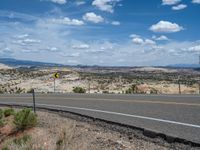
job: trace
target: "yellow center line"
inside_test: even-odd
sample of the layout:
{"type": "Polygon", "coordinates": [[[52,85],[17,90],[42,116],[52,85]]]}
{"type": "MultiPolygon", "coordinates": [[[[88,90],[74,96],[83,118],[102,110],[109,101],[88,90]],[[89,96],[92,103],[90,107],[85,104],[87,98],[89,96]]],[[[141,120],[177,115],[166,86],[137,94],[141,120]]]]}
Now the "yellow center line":
{"type": "MultiPolygon", "coordinates": [[[[85,101],[103,101],[114,102],[118,102],[135,103],[142,103],[155,104],[172,105],[179,105],[192,106],[196,106],[200,107],[200,103],[186,103],[180,102],[164,101],[159,101],[155,100],[157,101],[147,100],[130,100],[114,99],[108,99],[92,98],[74,98],[58,97],[36,97],[37,100],[37,98],[42,99],[52,99],[56,100],[57,99],[69,100],[73,100],[80,101],[80,100],[85,101]]],[[[32,97],[15,97],[15,99],[32,99],[32,97]]],[[[10,99],[14,99],[14,97],[0,97],[0,99],[3,98],[10,99]]]]}

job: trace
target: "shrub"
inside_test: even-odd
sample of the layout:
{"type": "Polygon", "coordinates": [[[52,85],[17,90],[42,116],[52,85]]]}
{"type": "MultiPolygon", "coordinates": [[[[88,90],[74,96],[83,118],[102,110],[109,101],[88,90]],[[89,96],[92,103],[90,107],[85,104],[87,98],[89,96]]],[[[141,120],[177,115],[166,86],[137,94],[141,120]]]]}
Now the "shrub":
{"type": "Polygon", "coordinates": [[[109,91],[103,90],[105,91],[102,91],[103,94],[109,94],[109,91]]]}
{"type": "Polygon", "coordinates": [[[17,129],[20,130],[24,130],[28,128],[34,127],[37,123],[37,115],[32,112],[30,111],[32,110],[25,108],[27,109],[24,109],[16,113],[14,119],[14,124],[15,124],[17,129]]]}
{"type": "Polygon", "coordinates": [[[34,90],[32,87],[31,89],[27,90],[27,93],[33,93],[33,89],[34,90]]]}
{"type": "Polygon", "coordinates": [[[124,92],[127,94],[132,94],[133,93],[131,88],[128,89],[124,92]]]}
{"type": "Polygon", "coordinates": [[[73,87],[73,92],[76,93],[86,93],[86,90],[84,88],[80,87],[75,87],[74,89],[73,87]]]}
{"type": "Polygon", "coordinates": [[[17,139],[17,138],[12,141],[17,145],[23,146],[22,145],[27,143],[27,142],[31,140],[31,136],[29,135],[25,135],[22,137],[17,139]]]}
{"type": "Polygon", "coordinates": [[[0,94],[4,94],[4,92],[1,88],[0,90],[0,94]]]}
{"type": "Polygon", "coordinates": [[[4,126],[4,123],[2,119],[0,119],[0,127],[4,126]]]}
{"type": "Polygon", "coordinates": [[[5,146],[1,149],[4,150],[8,150],[10,149],[6,146],[5,146]]]}
{"type": "Polygon", "coordinates": [[[4,110],[0,109],[0,121],[3,117],[3,111],[4,110]]]}
{"type": "Polygon", "coordinates": [[[14,109],[10,108],[9,109],[5,109],[4,112],[4,116],[7,117],[11,115],[14,115],[15,111],[14,113],[14,109]]]}
{"type": "Polygon", "coordinates": [[[129,94],[138,93],[138,88],[136,84],[133,84],[130,88],[125,91],[126,94],[129,94]]]}
{"type": "Polygon", "coordinates": [[[4,125],[2,118],[3,118],[3,111],[4,110],[0,109],[0,127],[4,125]]]}

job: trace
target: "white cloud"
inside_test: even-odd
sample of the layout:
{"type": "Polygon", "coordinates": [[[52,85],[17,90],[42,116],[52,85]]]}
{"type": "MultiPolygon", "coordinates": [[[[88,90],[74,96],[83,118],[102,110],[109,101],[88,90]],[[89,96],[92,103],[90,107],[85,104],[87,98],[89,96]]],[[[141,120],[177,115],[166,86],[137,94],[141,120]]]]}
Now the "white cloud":
{"type": "Polygon", "coordinates": [[[192,0],[192,3],[200,4],[200,0],[192,0]]]}
{"type": "Polygon", "coordinates": [[[163,35],[162,35],[158,37],[154,36],[152,36],[152,39],[160,41],[169,40],[167,36],[163,35]]]}
{"type": "Polygon", "coordinates": [[[49,0],[55,3],[62,4],[66,4],[67,2],[67,0],[49,0]]]}
{"type": "Polygon", "coordinates": [[[136,34],[132,34],[128,37],[133,38],[137,38],[141,36],[136,34]]]}
{"type": "Polygon", "coordinates": [[[167,21],[159,21],[158,23],[151,26],[150,29],[151,31],[161,33],[169,33],[178,32],[184,29],[183,28],[183,27],[178,25],[178,24],[167,21]]]}
{"type": "Polygon", "coordinates": [[[165,5],[174,5],[182,1],[180,0],[162,0],[162,4],[165,5]]]}
{"type": "Polygon", "coordinates": [[[25,39],[15,40],[11,42],[14,44],[15,44],[19,45],[24,46],[32,44],[36,44],[41,43],[41,41],[36,39],[27,38],[25,39]]]}
{"type": "Polygon", "coordinates": [[[62,53],[59,54],[63,57],[79,57],[80,55],[80,53],[79,52],[75,52],[75,53],[68,54],[62,53]]]}
{"type": "Polygon", "coordinates": [[[47,47],[47,49],[46,50],[50,52],[59,52],[59,49],[56,47],[47,47]]]}
{"type": "Polygon", "coordinates": [[[195,46],[190,47],[187,49],[191,52],[200,52],[200,45],[197,45],[195,46]]]}
{"type": "Polygon", "coordinates": [[[155,45],[156,44],[155,41],[149,39],[145,39],[144,44],[151,45],[155,45]]]}
{"type": "Polygon", "coordinates": [[[65,18],[57,19],[49,19],[48,21],[52,23],[59,24],[70,25],[79,26],[84,25],[84,22],[81,20],[75,19],[71,19],[67,17],[63,17],[65,18]]]}
{"type": "Polygon", "coordinates": [[[91,47],[87,44],[75,44],[77,45],[73,45],[72,48],[75,49],[87,49],[91,47]]]}
{"type": "Polygon", "coordinates": [[[24,34],[16,36],[16,38],[22,39],[28,37],[30,35],[26,34],[24,34]]]}
{"type": "Polygon", "coordinates": [[[95,23],[100,23],[104,21],[104,18],[99,15],[96,15],[96,14],[92,12],[90,12],[86,13],[83,17],[83,20],[95,23]]]}
{"type": "Polygon", "coordinates": [[[133,43],[140,45],[144,44],[144,40],[141,38],[137,37],[132,39],[133,43]]]}
{"type": "Polygon", "coordinates": [[[83,1],[77,1],[76,4],[78,6],[83,5],[87,2],[83,1]]]}
{"type": "Polygon", "coordinates": [[[26,43],[40,43],[42,41],[39,40],[27,38],[28,39],[24,39],[23,42],[26,43]]]}
{"type": "Polygon", "coordinates": [[[113,25],[117,25],[115,26],[122,24],[118,21],[112,21],[111,24],[113,25]]]}
{"type": "Polygon", "coordinates": [[[114,9],[113,9],[116,3],[120,1],[118,0],[94,0],[92,3],[93,6],[95,6],[101,10],[104,11],[112,13],[114,12],[114,9]]]}
{"type": "Polygon", "coordinates": [[[113,43],[106,41],[108,42],[105,42],[100,45],[103,45],[99,48],[102,50],[112,50],[116,45],[117,44],[113,43]]]}
{"type": "Polygon", "coordinates": [[[186,8],[188,6],[184,4],[180,4],[176,6],[174,6],[173,5],[172,10],[181,10],[186,8]]]}
{"type": "Polygon", "coordinates": [[[139,37],[136,37],[132,39],[132,41],[134,44],[141,45],[155,45],[156,44],[155,41],[149,39],[145,39],[145,40],[139,37]]]}

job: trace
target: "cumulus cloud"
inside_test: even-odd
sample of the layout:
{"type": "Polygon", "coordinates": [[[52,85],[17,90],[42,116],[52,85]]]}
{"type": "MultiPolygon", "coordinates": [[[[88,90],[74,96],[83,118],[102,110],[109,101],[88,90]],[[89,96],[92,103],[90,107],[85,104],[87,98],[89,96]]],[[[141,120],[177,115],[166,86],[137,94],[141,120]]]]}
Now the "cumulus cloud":
{"type": "Polygon", "coordinates": [[[104,21],[104,18],[102,16],[98,15],[97,15],[93,12],[89,12],[87,13],[83,16],[83,20],[95,23],[100,23],[104,21]]]}
{"type": "Polygon", "coordinates": [[[113,9],[116,3],[120,1],[118,0],[94,0],[92,3],[93,6],[95,6],[101,10],[104,11],[112,13],[114,12],[114,9],[113,9]]]}
{"type": "Polygon", "coordinates": [[[152,39],[160,41],[164,41],[169,40],[167,36],[163,35],[162,35],[158,37],[154,36],[152,36],[152,39]]]}
{"type": "Polygon", "coordinates": [[[142,38],[136,37],[132,39],[133,43],[136,44],[140,44],[138,45],[144,44],[144,40],[142,38]]]}
{"type": "Polygon", "coordinates": [[[149,29],[154,32],[163,33],[169,33],[178,32],[184,29],[183,28],[183,27],[178,25],[178,24],[167,21],[160,21],[156,24],[152,25],[149,29]]]}
{"type": "Polygon", "coordinates": [[[162,0],[162,4],[165,5],[174,5],[182,1],[180,0],[162,0]]]}
{"type": "Polygon", "coordinates": [[[65,18],[55,19],[49,19],[48,21],[52,23],[58,24],[69,25],[79,26],[84,25],[84,22],[81,20],[75,19],[71,19],[67,17],[63,17],[65,18]]]}
{"type": "Polygon", "coordinates": [[[181,10],[186,8],[188,6],[184,4],[180,4],[176,6],[174,6],[173,5],[172,10],[181,10]]]}
{"type": "Polygon", "coordinates": [[[59,4],[66,4],[67,2],[67,0],[49,0],[49,1],[59,4]]]}
{"type": "Polygon", "coordinates": [[[192,0],[192,3],[200,4],[200,0],[192,0]]]}
{"type": "Polygon", "coordinates": [[[151,45],[157,44],[155,42],[155,41],[149,39],[145,39],[144,44],[151,45]]]}
{"type": "Polygon", "coordinates": [[[132,41],[134,44],[141,45],[155,45],[156,44],[155,41],[148,39],[143,39],[139,37],[136,37],[132,39],[132,41]]]}
{"type": "Polygon", "coordinates": [[[187,49],[191,52],[200,52],[200,45],[197,45],[195,46],[190,47],[187,49]]]}
{"type": "Polygon", "coordinates": [[[117,26],[121,24],[119,21],[112,21],[111,24],[117,26]]]}

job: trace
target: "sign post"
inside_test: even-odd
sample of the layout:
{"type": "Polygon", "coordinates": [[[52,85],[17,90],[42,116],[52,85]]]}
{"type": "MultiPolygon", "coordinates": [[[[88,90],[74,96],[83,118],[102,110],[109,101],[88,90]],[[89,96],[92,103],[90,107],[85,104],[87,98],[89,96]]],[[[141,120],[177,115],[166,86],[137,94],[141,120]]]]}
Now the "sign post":
{"type": "Polygon", "coordinates": [[[59,73],[55,73],[53,74],[54,80],[54,94],[56,90],[56,84],[55,86],[56,82],[55,84],[57,78],[59,78],[59,73]]]}
{"type": "Polygon", "coordinates": [[[199,79],[198,85],[199,91],[199,95],[200,93],[200,81],[199,79]]]}

